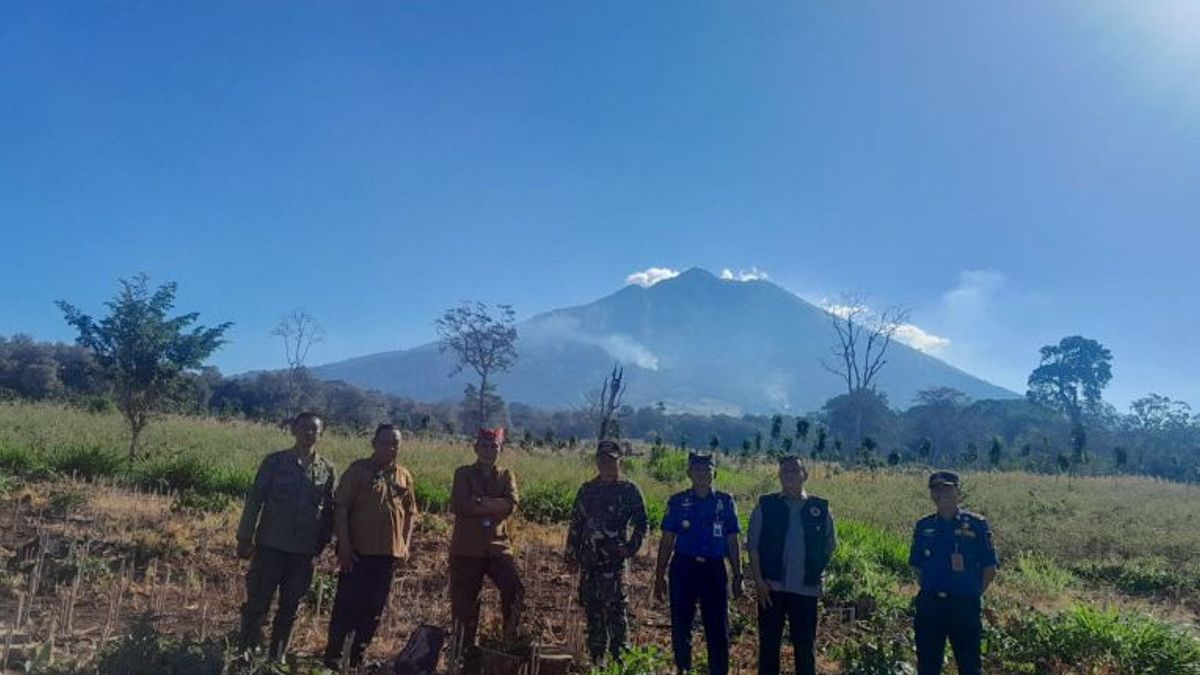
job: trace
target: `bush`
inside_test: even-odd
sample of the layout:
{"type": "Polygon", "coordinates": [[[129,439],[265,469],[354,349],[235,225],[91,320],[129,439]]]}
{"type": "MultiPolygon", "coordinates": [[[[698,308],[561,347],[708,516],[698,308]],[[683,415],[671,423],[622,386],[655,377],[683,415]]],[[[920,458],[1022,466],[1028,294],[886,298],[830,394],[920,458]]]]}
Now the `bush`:
{"type": "Polygon", "coordinates": [[[415,498],[421,511],[428,513],[443,513],[449,511],[450,501],[450,490],[447,486],[426,480],[418,479],[415,484],[415,498]]]}
{"type": "Polygon", "coordinates": [[[669,450],[661,446],[654,446],[651,450],[650,456],[646,468],[651,477],[660,482],[670,484],[680,483],[687,479],[688,456],[685,452],[669,450]]]}
{"type": "Polygon", "coordinates": [[[25,448],[12,446],[0,447],[0,470],[18,476],[26,476],[33,472],[41,463],[37,460],[32,452],[25,448]]]}
{"type": "Polygon", "coordinates": [[[1005,626],[989,633],[987,640],[989,653],[993,653],[1004,670],[1020,673],[1040,673],[1064,664],[1088,664],[1097,672],[1150,673],[1157,675],[1194,675],[1200,672],[1200,641],[1183,631],[1153,618],[1128,612],[1104,611],[1084,605],[1078,605],[1052,616],[1027,612],[1005,626]]]}
{"type": "Polygon", "coordinates": [[[890,637],[884,634],[882,626],[865,636],[849,640],[831,647],[831,655],[840,663],[842,675],[906,675],[916,672],[909,661],[914,649],[903,637],[890,637]]]}
{"type": "Polygon", "coordinates": [[[145,489],[175,490],[207,495],[223,494],[232,497],[244,496],[253,482],[253,473],[248,470],[227,467],[215,466],[196,456],[184,455],[168,460],[162,460],[139,465],[130,472],[131,481],[145,489]]]}
{"type": "Polygon", "coordinates": [[[233,500],[228,494],[206,494],[191,490],[178,492],[171,506],[173,512],[200,514],[209,513],[221,513],[229,508],[233,500]]]}
{"type": "Polygon", "coordinates": [[[69,446],[50,456],[49,465],[61,474],[87,479],[119,475],[125,463],[122,457],[115,453],[107,451],[97,446],[69,446]]]}
{"type": "Polygon", "coordinates": [[[671,664],[671,659],[664,651],[652,645],[629,648],[622,652],[620,659],[609,662],[604,668],[595,668],[591,671],[591,675],[654,675],[668,671],[671,664]]]}
{"type": "Polygon", "coordinates": [[[202,641],[189,638],[175,638],[160,633],[154,625],[150,615],[144,614],[132,621],[130,634],[111,644],[101,652],[96,664],[96,672],[100,675],[220,675],[225,671],[226,658],[224,646],[213,639],[202,641]]]}
{"type": "Polygon", "coordinates": [[[1200,588],[1198,580],[1178,570],[1169,568],[1163,561],[1141,559],[1131,561],[1103,562],[1088,562],[1075,565],[1072,569],[1079,576],[1088,580],[1105,582],[1127,594],[1141,596],[1150,596],[1183,592],[1200,588]]]}
{"type": "Polygon", "coordinates": [[[577,486],[564,482],[533,484],[521,497],[520,509],[524,517],[532,521],[543,523],[552,523],[565,522],[569,520],[574,501],[577,486]]]}

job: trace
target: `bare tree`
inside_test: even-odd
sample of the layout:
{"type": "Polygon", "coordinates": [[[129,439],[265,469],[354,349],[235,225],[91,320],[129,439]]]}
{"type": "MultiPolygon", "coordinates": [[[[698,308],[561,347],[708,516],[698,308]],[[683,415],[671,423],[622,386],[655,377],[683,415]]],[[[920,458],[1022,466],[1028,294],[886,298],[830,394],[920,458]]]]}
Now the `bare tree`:
{"type": "Polygon", "coordinates": [[[293,416],[299,412],[299,384],[309,352],[313,346],[322,342],[324,338],[324,330],[307,310],[297,308],[290,311],[282,317],[270,334],[279,337],[283,341],[288,369],[288,416],[293,416]]]}
{"type": "Polygon", "coordinates": [[[887,363],[886,355],[893,339],[902,326],[908,323],[909,311],[901,307],[890,307],[878,312],[873,311],[865,304],[863,296],[856,294],[843,294],[835,304],[827,305],[826,310],[837,337],[837,342],[831,349],[834,358],[822,362],[825,368],[843,380],[850,395],[874,388],[876,377],[887,363]]]}
{"type": "Polygon", "coordinates": [[[439,352],[451,351],[456,357],[455,365],[449,376],[456,375],[469,366],[480,378],[479,387],[469,386],[467,398],[476,409],[475,424],[486,427],[496,399],[494,383],[490,381],[493,375],[509,371],[517,360],[516,343],[515,313],[510,305],[498,304],[495,308],[495,316],[486,304],[479,302],[463,302],[459,306],[446,310],[435,324],[440,337],[439,352]]]}
{"type": "Polygon", "coordinates": [[[601,388],[588,392],[585,396],[587,404],[586,413],[597,427],[597,440],[603,440],[607,439],[618,440],[621,434],[620,421],[624,411],[621,401],[626,388],[623,379],[623,367],[615,363],[611,373],[605,377],[601,388]]]}

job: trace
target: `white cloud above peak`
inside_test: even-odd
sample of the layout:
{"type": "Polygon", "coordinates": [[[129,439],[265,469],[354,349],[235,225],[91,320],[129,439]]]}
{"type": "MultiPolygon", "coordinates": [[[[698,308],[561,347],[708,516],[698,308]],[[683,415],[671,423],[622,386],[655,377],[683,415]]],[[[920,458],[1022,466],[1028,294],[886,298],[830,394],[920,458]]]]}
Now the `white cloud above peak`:
{"type": "Polygon", "coordinates": [[[771,278],[765,271],[760,270],[755,266],[748,270],[744,270],[734,273],[730,268],[723,268],[719,276],[723,280],[728,280],[746,282],[744,281],[767,280],[771,278]]]}
{"type": "Polygon", "coordinates": [[[652,267],[645,270],[634,272],[626,277],[626,284],[634,284],[645,287],[649,287],[659,282],[679,276],[680,272],[674,269],[662,267],[652,267]]]}

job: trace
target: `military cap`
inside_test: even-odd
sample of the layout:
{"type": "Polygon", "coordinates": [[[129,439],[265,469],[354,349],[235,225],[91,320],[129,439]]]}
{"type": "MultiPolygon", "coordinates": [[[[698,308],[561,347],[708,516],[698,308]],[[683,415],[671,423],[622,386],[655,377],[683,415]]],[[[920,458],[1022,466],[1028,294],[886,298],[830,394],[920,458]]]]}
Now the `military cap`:
{"type": "Polygon", "coordinates": [[[715,468],[715,457],[711,454],[689,453],[689,466],[706,466],[715,468]]]}
{"type": "Polygon", "coordinates": [[[617,441],[610,439],[604,439],[599,442],[596,449],[596,457],[606,456],[615,458],[619,458],[623,455],[622,450],[617,441]]]}
{"type": "Polygon", "coordinates": [[[951,486],[958,487],[960,484],[960,478],[957,473],[949,471],[937,471],[930,475],[928,481],[928,486],[930,489],[942,486],[951,486]]]}

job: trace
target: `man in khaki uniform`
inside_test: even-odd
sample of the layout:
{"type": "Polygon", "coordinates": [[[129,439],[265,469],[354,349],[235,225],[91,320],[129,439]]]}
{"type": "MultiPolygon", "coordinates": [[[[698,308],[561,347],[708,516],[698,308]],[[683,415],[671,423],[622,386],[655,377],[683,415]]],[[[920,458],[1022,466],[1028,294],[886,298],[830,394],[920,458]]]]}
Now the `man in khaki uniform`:
{"type": "Polygon", "coordinates": [[[373,637],[386,604],[397,562],[408,558],[413,529],[417,515],[414,480],[410,472],[396,463],[402,433],[392,424],[383,424],[378,427],[372,440],[373,456],[353,462],[342,475],[335,493],[335,525],[340,572],[324,658],[326,666],[336,669],[342,657],[344,644],[348,636],[354,634],[348,661],[353,668],[361,665],[364,652],[373,637]]]}
{"type": "Polygon", "coordinates": [[[491,579],[500,592],[506,640],[514,637],[519,623],[524,590],[511,549],[506,521],[517,508],[518,498],[515,477],[509,469],[496,467],[496,461],[504,441],[505,429],[480,429],[475,443],[476,463],[458,468],[454,475],[451,502],[455,520],[450,547],[450,584],[451,608],[457,646],[470,653],[475,648],[479,614],[479,596],[485,575],[491,579]]]}

